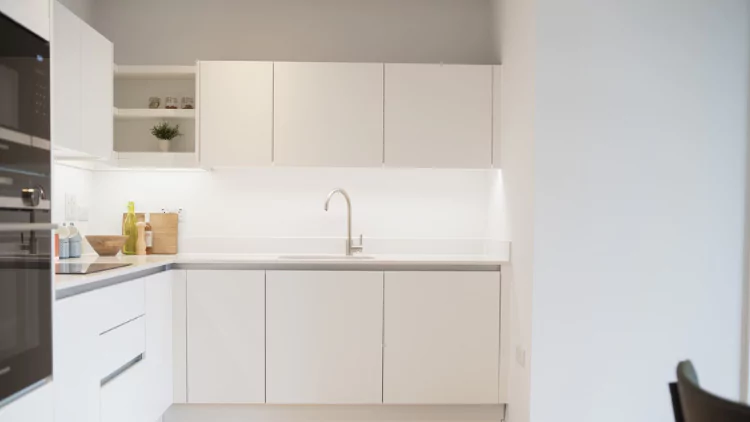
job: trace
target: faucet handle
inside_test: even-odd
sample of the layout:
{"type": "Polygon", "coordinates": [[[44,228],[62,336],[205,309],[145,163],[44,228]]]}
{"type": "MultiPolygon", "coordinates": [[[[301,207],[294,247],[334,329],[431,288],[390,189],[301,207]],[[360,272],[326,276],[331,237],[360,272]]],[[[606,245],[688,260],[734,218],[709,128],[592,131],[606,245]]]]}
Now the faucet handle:
{"type": "Polygon", "coordinates": [[[359,239],[359,244],[355,245],[353,239],[352,242],[351,249],[352,253],[359,253],[363,252],[364,247],[363,244],[363,236],[364,235],[360,234],[359,239]]]}

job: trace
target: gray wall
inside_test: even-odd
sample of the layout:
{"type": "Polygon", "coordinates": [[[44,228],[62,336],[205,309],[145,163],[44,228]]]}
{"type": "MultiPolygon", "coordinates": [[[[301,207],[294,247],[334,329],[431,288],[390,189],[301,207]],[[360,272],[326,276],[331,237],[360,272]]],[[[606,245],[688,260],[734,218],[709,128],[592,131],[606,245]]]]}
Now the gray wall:
{"type": "Polygon", "coordinates": [[[94,16],[94,4],[95,0],[58,0],[62,4],[83,20],[92,25],[92,21],[94,16]]]}
{"type": "Polygon", "coordinates": [[[95,27],[115,43],[115,59],[118,64],[191,64],[197,59],[224,60],[396,62],[491,63],[495,61],[493,33],[492,0],[158,0],[97,0],[95,6],[95,27]]]}

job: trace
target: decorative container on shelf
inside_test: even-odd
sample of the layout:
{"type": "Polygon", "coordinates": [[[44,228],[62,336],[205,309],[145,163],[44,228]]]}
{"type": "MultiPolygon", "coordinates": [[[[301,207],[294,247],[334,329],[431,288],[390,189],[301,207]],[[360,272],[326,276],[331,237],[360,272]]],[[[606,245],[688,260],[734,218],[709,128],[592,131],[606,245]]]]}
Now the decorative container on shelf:
{"type": "Polygon", "coordinates": [[[165,108],[168,109],[178,109],[179,107],[179,99],[176,97],[166,97],[165,102],[165,108]]]}
{"type": "Polygon", "coordinates": [[[194,109],[194,98],[192,97],[182,97],[182,109],[194,109]]]}
{"type": "Polygon", "coordinates": [[[162,152],[169,152],[170,148],[171,141],[167,140],[159,139],[158,142],[159,151],[162,152]]]}
{"type": "Polygon", "coordinates": [[[160,97],[150,97],[149,100],[149,109],[157,109],[160,107],[161,101],[160,97]]]}

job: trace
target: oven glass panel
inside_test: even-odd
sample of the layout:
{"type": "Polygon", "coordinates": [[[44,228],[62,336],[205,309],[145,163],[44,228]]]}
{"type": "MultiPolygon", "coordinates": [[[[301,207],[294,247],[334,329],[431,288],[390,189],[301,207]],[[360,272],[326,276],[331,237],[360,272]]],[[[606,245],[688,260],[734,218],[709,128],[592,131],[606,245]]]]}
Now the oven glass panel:
{"type": "Polygon", "coordinates": [[[21,390],[51,375],[52,371],[52,281],[52,232],[49,228],[35,229],[50,224],[50,210],[32,210],[0,209],[0,402],[21,390]],[[16,227],[25,223],[26,228],[16,230],[8,228],[16,227]]]}
{"type": "Polygon", "coordinates": [[[50,59],[49,44],[0,13],[0,94],[0,126],[24,134],[46,140],[50,139],[50,59]]]}

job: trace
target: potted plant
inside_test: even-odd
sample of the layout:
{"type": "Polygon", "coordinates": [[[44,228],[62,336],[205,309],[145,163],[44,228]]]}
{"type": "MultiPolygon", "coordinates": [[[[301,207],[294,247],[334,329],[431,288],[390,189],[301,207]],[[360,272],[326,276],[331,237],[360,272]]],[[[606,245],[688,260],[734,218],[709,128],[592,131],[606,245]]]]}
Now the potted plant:
{"type": "Polygon", "coordinates": [[[175,138],[182,135],[179,131],[179,125],[172,126],[168,122],[164,121],[154,126],[151,130],[151,132],[158,140],[159,150],[163,152],[168,152],[170,148],[170,142],[175,138]]]}

